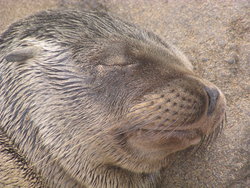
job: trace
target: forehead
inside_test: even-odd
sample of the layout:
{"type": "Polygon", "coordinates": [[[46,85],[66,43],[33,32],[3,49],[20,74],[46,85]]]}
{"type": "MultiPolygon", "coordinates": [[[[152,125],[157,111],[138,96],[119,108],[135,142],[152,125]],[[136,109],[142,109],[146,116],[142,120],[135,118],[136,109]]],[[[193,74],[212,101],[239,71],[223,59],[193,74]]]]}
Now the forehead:
{"type": "Polygon", "coordinates": [[[184,54],[177,49],[177,48],[170,44],[163,44],[165,43],[155,44],[154,42],[134,41],[132,40],[131,44],[128,42],[128,47],[131,50],[127,50],[128,54],[135,57],[136,59],[140,59],[147,62],[151,62],[153,66],[157,66],[158,63],[163,70],[162,69],[163,72],[167,66],[167,69],[172,69],[170,68],[178,69],[181,71],[185,70],[184,69],[192,72],[193,71],[193,67],[191,63],[184,54]]]}

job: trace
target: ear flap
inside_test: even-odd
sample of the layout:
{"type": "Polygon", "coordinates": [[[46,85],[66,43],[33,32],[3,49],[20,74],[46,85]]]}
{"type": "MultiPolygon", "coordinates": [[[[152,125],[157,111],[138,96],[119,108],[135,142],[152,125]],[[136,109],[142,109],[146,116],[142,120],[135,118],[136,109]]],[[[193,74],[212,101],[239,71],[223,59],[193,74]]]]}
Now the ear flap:
{"type": "Polygon", "coordinates": [[[29,59],[34,57],[37,51],[37,48],[35,47],[25,47],[21,49],[17,49],[11,52],[6,56],[5,55],[5,59],[9,62],[20,62],[25,61],[29,59]]]}

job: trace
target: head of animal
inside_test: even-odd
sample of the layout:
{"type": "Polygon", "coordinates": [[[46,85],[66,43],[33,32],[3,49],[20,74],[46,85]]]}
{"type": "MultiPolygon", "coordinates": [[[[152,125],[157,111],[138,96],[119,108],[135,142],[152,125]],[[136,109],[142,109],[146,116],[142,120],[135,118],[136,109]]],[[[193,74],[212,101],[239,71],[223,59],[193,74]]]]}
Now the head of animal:
{"type": "Polygon", "coordinates": [[[46,11],[20,21],[12,25],[0,38],[0,126],[18,147],[29,163],[44,179],[49,186],[54,187],[156,187],[161,176],[160,170],[168,166],[170,156],[191,146],[196,146],[214,136],[222,126],[225,113],[225,98],[221,91],[213,84],[203,79],[194,73],[192,66],[185,56],[173,46],[154,34],[106,13],[69,11],[46,11]]]}

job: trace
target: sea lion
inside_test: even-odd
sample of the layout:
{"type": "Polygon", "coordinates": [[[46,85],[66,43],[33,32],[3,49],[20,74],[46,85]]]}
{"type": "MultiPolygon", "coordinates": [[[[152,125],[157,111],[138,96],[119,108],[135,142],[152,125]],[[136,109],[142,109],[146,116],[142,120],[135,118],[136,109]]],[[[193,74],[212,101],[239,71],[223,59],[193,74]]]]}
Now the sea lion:
{"type": "Polygon", "coordinates": [[[177,152],[193,146],[198,146],[216,136],[221,128],[224,121],[226,104],[224,95],[215,85],[203,79],[195,74],[191,64],[185,56],[173,46],[154,34],[113,16],[108,13],[66,10],[45,11],[22,20],[12,25],[0,37],[0,127],[5,137],[10,139],[33,171],[37,173],[47,187],[122,187],[126,188],[139,187],[147,188],[161,187],[162,169],[167,168],[171,157],[177,152]]]}

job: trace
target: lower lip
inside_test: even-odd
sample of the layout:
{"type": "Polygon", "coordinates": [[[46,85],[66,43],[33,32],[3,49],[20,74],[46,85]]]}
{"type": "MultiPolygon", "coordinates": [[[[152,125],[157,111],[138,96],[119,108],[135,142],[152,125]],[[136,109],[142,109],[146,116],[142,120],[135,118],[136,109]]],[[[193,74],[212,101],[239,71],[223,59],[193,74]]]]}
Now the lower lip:
{"type": "Polygon", "coordinates": [[[151,129],[140,129],[140,131],[151,133],[165,134],[174,135],[184,135],[182,136],[189,135],[194,135],[198,136],[196,135],[202,136],[202,135],[200,131],[196,129],[182,130],[177,130],[173,129],[167,130],[151,129]]]}
{"type": "Polygon", "coordinates": [[[155,151],[159,151],[159,149],[163,149],[164,151],[171,152],[182,150],[191,146],[192,145],[196,145],[200,143],[202,137],[198,131],[194,129],[190,130],[156,130],[140,129],[132,140],[133,145],[137,144],[138,148],[143,148],[146,150],[155,151]]]}

